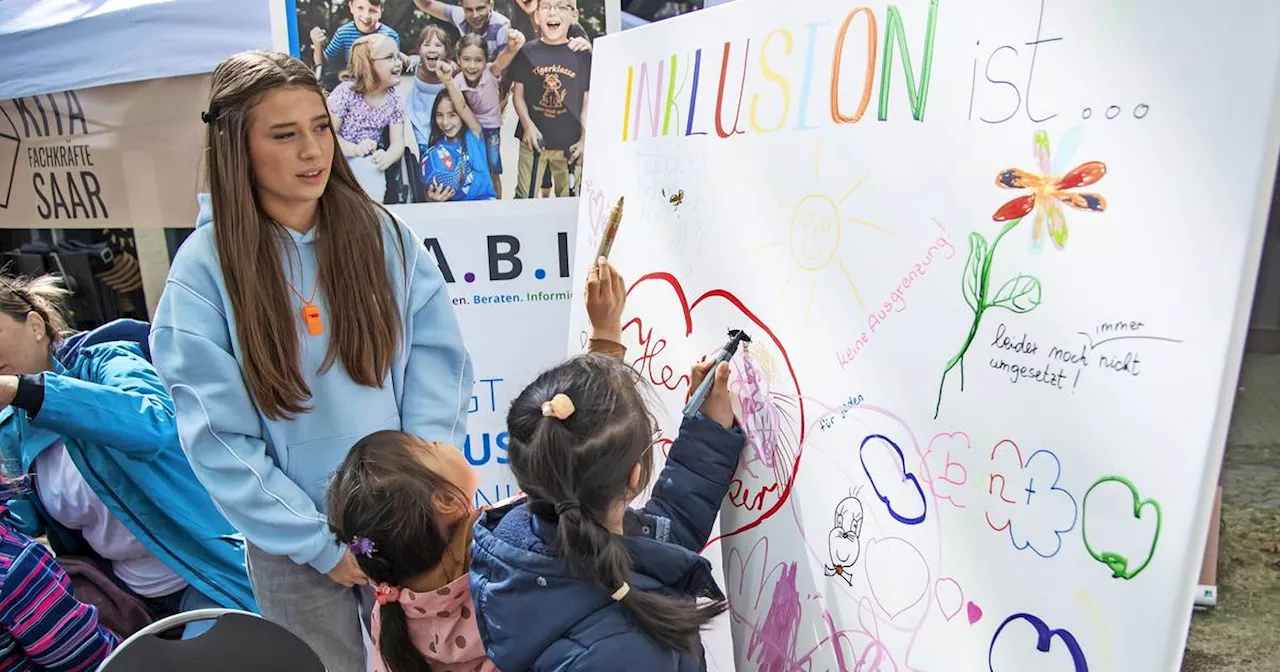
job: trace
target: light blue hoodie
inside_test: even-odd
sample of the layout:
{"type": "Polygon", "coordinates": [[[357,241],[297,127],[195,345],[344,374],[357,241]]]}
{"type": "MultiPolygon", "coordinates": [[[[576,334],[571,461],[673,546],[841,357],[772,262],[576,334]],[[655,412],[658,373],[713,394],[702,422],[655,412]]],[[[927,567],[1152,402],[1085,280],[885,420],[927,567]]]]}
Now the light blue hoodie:
{"type": "MultiPolygon", "coordinates": [[[[466,421],[474,374],[442,275],[420,239],[403,223],[384,217],[383,230],[387,267],[404,326],[401,351],[393,366],[389,383],[380,389],[354,384],[339,361],[325,373],[318,373],[328,347],[328,333],[312,337],[303,327],[300,300],[293,298],[301,340],[304,378],[312,393],[309,412],[288,420],[274,421],[259,413],[243,380],[232,307],[218,260],[209,197],[202,193],[197,228],[176,255],[153,324],[151,339],[152,358],[175,403],[180,439],[197,476],[233,525],[256,547],[326,573],[336,566],[345,549],[329,532],[324,514],[325,492],[329,478],[357,440],[374,431],[396,428],[426,439],[461,445],[466,436],[466,421]]],[[[317,284],[316,230],[303,235],[280,228],[281,259],[287,280],[308,297],[317,284]]],[[[331,324],[322,292],[313,299],[325,324],[331,324]]]]}

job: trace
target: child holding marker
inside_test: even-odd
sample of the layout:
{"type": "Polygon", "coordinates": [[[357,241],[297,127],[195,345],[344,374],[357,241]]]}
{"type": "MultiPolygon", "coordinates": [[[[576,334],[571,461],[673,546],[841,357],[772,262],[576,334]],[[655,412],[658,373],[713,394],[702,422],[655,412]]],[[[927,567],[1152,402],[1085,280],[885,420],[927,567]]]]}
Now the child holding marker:
{"type": "MultiPolygon", "coordinates": [[[[656,423],[645,404],[642,378],[621,359],[589,354],[568,361],[542,374],[515,399],[508,415],[510,464],[524,497],[483,512],[473,530],[470,586],[475,603],[479,632],[492,662],[501,670],[576,670],[627,669],[680,672],[705,669],[699,630],[728,607],[710,572],[710,562],[697,554],[706,545],[746,441],[735,420],[728,393],[728,364],[707,362],[693,366],[691,391],[711,375],[710,391],[696,413],[684,422],[648,501],[639,511],[628,506],[651,482],[656,423]]],[[[602,255],[589,272],[587,296],[593,343],[620,338],[623,300],[608,314],[591,310],[593,294],[625,295],[625,285],[602,255]]],[[[608,250],[622,206],[620,201],[600,250],[608,250]]]]}

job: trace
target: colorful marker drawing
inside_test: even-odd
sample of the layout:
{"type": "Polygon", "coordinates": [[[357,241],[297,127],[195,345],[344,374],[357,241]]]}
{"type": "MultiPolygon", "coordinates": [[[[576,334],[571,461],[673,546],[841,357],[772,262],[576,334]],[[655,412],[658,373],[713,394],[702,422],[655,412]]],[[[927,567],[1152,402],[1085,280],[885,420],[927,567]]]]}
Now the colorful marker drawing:
{"type": "Polygon", "coordinates": [[[1051,628],[1045,621],[1038,617],[1027,613],[1016,613],[1005,619],[994,633],[989,649],[988,665],[991,672],[1004,672],[1003,670],[997,671],[995,667],[995,655],[997,643],[1007,626],[1019,621],[1031,625],[1036,634],[1035,649],[1044,654],[1050,653],[1054,639],[1058,639],[1065,648],[1073,663],[1074,672],[1088,672],[1089,667],[1083,649],[1073,634],[1067,630],[1051,628]]]}
{"type": "Polygon", "coordinates": [[[1112,578],[1131,580],[1145,570],[1152,560],[1158,543],[1162,524],[1162,509],[1157,501],[1150,498],[1142,499],[1135,484],[1122,476],[1110,475],[1099,479],[1086,491],[1082,504],[1081,524],[1083,541],[1087,551],[1095,560],[1109,567],[1112,571],[1112,578]],[[1104,483],[1117,483],[1127,488],[1132,498],[1133,507],[1132,512],[1134,519],[1140,520],[1144,509],[1149,507],[1156,513],[1154,532],[1145,558],[1141,560],[1136,568],[1131,568],[1129,559],[1119,552],[1095,549],[1089,540],[1088,527],[1089,498],[1095,489],[1104,483]]]}
{"type": "Polygon", "coordinates": [[[1007,532],[1013,547],[1020,551],[1029,550],[1044,559],[1055,557],[1061,550],[1063,536],[1075,528],[1078,508],[1076,501],[1069,491],[1059,486],[1061,478],[1061,461],[1051,450],[1039,449],[1023,460],[1020,448],[1012,440],[1004,439],[993,448],[990,461],[992,471],[988,478],[988,508],[985,514],[986,524],[996,533],[1007,532]]]}
{"type": "MultiPolygon", "coordinates": [[[[839,271],[860,309],[867,309],[853,272],[843,259],[842,251],[848,237],[849,224],[881,233],[890,232],[886,227],[849,213],[846,204],[861,188],[871,176],[866,173],[837,197],[821,191],[808,193],[795,200],[783,198],[781,189],[770,180],[765,179],[779,206],[791,210],[787,240],[766,243],[761,248],[771,250],[786,246],[790,258],[800,275],[789,275],[780,286],[777,299],[780,303],[792,301],[784,296],[797,276],[809,276],[800,278],[808,285],[802,289],[804,310],[803,324],[808,326],[816,302],[817,290],[822,281],[818,274],[833,268],[839,271]]],[[[815,142],[813,182],[820,185],[824,183],[821,167],[821,142],[815,142]]]]}
{"type": "MultiPolygon", "coordinates": [[[[671,359],[678,352],[688,352],[684,346],[695,334],[695,315],[713,314],[718,317],[704,318],[715,325],[725,322],[741,327],[752,335],[754,342],[749,354],[741,353],[730,362],[736,363],[730,382],[740,405],[753,413],[744,425],[752,450],[746,452],[730,488],[730,506],[725,507],[721,536],[708,544],[752,530],[777,513],[791,493],[807,430],[804,401],[790,356],[772,330],[735,295],[722,289],[712,289],[695,296],[687,295],[680,281],[668,272],[652,272],[636,280],[628,290],[628,305],[648,305],[649,315],[628,317],[622,326],[631,366],[676,408],[683,406],[689,388],[688,361],[671,359]],[[776,356],[775,376],[760,375],[769,365],[762,358],[776,356]],[[749,467],[755,462],[766,463],[767,469],[759,475],[749,467]],[[759,364],[745,369],[740,367],[749,363],[759,364]],[[747,373],[756,378],[748,383],[747,373]],[[645,298],[637,304],[638,295],[645,298]]],[[[663,443],[675,432],[668,427],[663,443]]],[[[714,337],[724,338],[722,330],[714,337]]]]}
{"type": "Polygon", "coordinates": [[[927,501],[918,476],[907,469],[904,451],[891,439],[882,435],[869,435],[862,441],[859,451],[860,459],[866,476],[877,496],[894,519],[905,525],[918,525],[925,520],[927,513],[927,501]],[[884,458],[889,457],[888,463],[884,458]]]}
{"type": "Polygon", "coordinates": [[[824,566],[825,576],[837,576],[844,580],[851,587],[854,581],[851,572],[860,555],[860,538],[864,517],[863,505],[854,492],[837,504],[834,513],[834,525],[828,536],[828,548],[830,563],[824,566]]]}
{"type": "Polygon", "coordinates": [[[991,294],[992,262],[1000,242],[1030,214],[1036,211],[1032,232],[1032,245],[1042,245],[1046,230],[1056,249],[1063,250],[1067,241],[1067,229],[1063,205],[1090,212],[1103,212],[1106,208],[1105,198],[1093,193],[1078,193],[1069,190],[1098,183],[1106,174],[1105,164],[1095,161],[1083,163],[1060,177],[1053,176],[1049,140],[1046,131],[1036,131],[1032,145],[1041,174],[1033,174],[1018,168],[1007,168],[996,176],[996,186],[1006,189],[1030,189],[1032,193],[1017,197],[1003,205],[993,216],[993,221],[1006,223],[990,245],[982,234],[976,231],[969,233],[969,252],[962,278],[962,293],[974,316],[969,332],[958,353],[948,361],[942,372],[934,417],[939,416],[947,375],[958,366],[961,392],[964,388],[964,359],[977,334],[983,314],[990,308],[1002,308],[1021,315],[1035,309],[1041,302],[1041,283],[1035,276],[1019,274],[1005,282],[991,294]]]}

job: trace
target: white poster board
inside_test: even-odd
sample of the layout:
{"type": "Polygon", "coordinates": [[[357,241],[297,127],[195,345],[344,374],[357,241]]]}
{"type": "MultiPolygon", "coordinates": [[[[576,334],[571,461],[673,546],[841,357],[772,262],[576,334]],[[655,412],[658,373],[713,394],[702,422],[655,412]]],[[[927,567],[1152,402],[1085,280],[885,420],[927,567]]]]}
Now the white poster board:
{"type": "Polygon", "coordinates": [[[460,448],[479,475],[480,489],[474,495],[475,506],[487,506],[517,494],[518,489],[508,467],[506,417],[511,402],[537,374],[565,359],[570,304],[581,301],[581,295],[570,278],[570,255],[573,249],[576,198],[478,203],[448,203],[391,207],[424,241],[444,275],[466,343],[474,362],[476,379],[468,422],[468,438],[460,448]]]}
{"type": "MultiPolygon", "coordinates": [[[[1181,659],[1278,152],[1275,112],[1280,4],[1234,0],[1209,7],[1165,0],[912,0],[868,5],[812,0],[793,13],[768,0],[739,1],[602,39],[596,48],[577,265],[590,262],[609,206],[621,195],[628,204],[612,260],[632,282],[624,338],[634,364],[659,389],[671,431],[686,393],[688,364],[719,349],[731,327],[747,330],[754,342],[733,360],[733,385],[750,441],[720,520],[724,536],[705,551],[723,557],[737,669],[992,671],[1176,670],[1181,659]]],[[[574,304],[571,345],[587,322],[574,304]]]]}

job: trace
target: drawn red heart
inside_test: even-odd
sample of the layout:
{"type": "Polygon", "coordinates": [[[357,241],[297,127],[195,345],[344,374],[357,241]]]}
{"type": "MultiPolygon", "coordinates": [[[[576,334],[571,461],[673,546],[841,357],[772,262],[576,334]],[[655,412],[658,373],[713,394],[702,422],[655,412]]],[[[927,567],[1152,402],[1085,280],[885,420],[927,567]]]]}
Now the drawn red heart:
{"type": "MultiPolygon", "coordinates": [[[[669,408],[682,408],[689,392],[688,366],[698,357],[706,357],[714,354],[681,348],[667,342],[666,336],[688,339],[695,335],[695,314],[721,313],[737,323],[704,325],[714,330],[741,328],[751,335],[756,345],[780,354],[783,366],[777,367],[780,380],[774,381],[774,387],[783,389],[789,404],[794,405],[797,422],[788,430],[795,433],[793,452],[774,460],[770,469],[750,469],[750,451],[745,451],[721,517],[722,535],[708,544],[751,530],[775,514],[789,498],[799,465],[807,429],[803,395],[787,350],[771,329],[733,294],[721,289],[711,289],[690,301],[680,282],[670,273],[654,272],[639,278],[628,290],[629,309],[635,305],[631,300],[636,291],[665,293],[674,299],[664,325],[676,322],[670,333],[656,332],[652,323],[659,321],[656,315],[632,317],[624,324],[623,335],[634,367],[654,385],[669,408]],[[669,360],[673,356],[688,356],[686,361],[669,360]]],[[[725,330],[709,333],[707,338],[723,344],[725,330]]]]}

